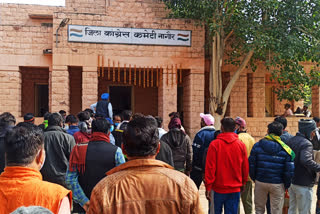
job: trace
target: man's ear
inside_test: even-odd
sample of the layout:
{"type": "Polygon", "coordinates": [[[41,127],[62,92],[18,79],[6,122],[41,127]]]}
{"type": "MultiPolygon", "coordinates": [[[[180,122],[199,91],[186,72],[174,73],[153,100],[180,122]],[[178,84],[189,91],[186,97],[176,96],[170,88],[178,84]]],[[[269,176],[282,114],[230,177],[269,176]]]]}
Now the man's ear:
{"type": "Polygon", "coordinates": [[[160,151],[160,149],[161,145],[159,140],[158,146],[156,152],[157,155],[160,151]]]}
{"type": "Polygon", "coordinates": [[[36,157],[36,163],[39,165],[43,164],[44,159],[45,155],[45,151],[43,147],[39,152],[37,156],[36,157]]]}
{"type": "Polygon", "coordinates": [[[124,146],[123,142],[121,145],[122,153],[127,156],[127,153],[124,147],[124,146]]]}

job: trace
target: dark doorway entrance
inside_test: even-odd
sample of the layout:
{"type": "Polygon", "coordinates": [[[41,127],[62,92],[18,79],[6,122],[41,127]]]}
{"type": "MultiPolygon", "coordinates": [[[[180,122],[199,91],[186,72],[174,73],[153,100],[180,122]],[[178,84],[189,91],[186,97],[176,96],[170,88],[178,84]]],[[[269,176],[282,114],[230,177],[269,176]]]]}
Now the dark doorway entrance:
{"type": "Polygon", "coordinates": [[[35,116],[40,117],[42,117],[48,110],[48,84],[35,84],[35,116]]]}
{"type": "Polygon", "coordinates": [[[114,116],[115,114],[119,114],[124,110],[132,110],[132,87],[130,86],[109,86],[110,97],[110,101],[112,105],[114,116]]]}

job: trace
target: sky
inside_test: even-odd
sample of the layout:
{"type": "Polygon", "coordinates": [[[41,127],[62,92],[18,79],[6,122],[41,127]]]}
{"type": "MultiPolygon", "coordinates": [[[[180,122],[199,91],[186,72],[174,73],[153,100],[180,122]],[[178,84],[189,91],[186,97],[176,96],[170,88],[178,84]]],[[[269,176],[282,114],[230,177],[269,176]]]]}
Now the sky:
{"type": "Polygon", "coordinates": [[[65,0],[0,0],[0,3],[8,3],[25,4],[33,4],[42,5],[59,6],[65,6],[65,0]]]}

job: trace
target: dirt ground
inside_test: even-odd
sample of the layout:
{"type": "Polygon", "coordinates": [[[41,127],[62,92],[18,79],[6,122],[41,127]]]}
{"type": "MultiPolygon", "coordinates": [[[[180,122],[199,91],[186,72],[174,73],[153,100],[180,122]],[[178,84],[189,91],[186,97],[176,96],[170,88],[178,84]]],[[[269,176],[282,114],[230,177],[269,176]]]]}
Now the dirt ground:
{"type": "MultiPolygon", "coordinates": [[[[204,211],[205,211],[206,214],[208,210],[208,202],[205,196],[205,186],[202,184],[200,188],[200,201],[204,211]]],[[[312,208],[311,213],[315,213],[316,202],[317,198],[316,196],[317,186],[315,185],[313,189],[313,193],[312,208]]],[[[241,206],[240,209],[240,214],[244,214],[243,206],[241,206]]],[[[254,210],[254,208],[253,209],[253,213],[255,213],[254,210]]],[[[253,196],[254,198],[254,193],[253,196]]],[[[254,207],[254,203],[253,206],[254,207]]]]}

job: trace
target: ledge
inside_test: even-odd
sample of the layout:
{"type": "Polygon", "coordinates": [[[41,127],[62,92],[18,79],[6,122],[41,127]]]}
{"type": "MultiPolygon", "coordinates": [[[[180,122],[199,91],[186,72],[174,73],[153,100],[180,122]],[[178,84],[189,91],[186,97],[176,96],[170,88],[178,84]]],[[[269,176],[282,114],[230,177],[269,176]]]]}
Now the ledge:
{"type": "Polygon", "coordinates": [[[28,14],[31,19],[53,19],[53,15],[51,14],[28,14]]]}

